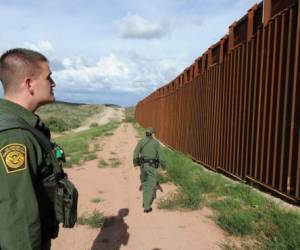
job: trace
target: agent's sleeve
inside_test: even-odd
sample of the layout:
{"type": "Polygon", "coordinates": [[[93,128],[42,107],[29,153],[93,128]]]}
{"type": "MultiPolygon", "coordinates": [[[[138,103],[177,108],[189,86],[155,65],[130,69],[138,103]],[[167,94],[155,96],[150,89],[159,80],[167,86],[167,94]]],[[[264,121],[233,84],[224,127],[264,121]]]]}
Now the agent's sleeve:
{"type": "Polygon", "coordinates": [[[134,166],[138,166],[139,152],[140,154],[141,145],[140,141],[139,141],[134,150],[133,159],[133,164],[134,166]]]}
{"type": "Polygon", "coordinates": [[[29,250],[39,250],[41,245],[41,235],[39,209],[33,182],[34,176],[37,166],[36,158],[29,156],[34,156],[33,151],[35,150],[33,145],[29,143],[25,136],[24,131],[16,130],[11,130],[0,133],[0,216],[0,249],[29,250]]]}
{"type": "Polygon", "coordinates": [[[158,155],[159,163],[161,167],[165,167],[166,165],[165,157],[163,153],[162,148],[158,142],[158,146],[157,151],[158,155]]]}

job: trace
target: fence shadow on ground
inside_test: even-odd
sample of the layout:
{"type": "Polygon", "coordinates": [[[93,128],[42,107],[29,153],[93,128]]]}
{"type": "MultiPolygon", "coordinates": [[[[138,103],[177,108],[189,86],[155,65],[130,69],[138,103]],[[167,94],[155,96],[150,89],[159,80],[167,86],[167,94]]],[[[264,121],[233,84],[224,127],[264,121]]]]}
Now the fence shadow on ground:
{"type": "Polygon", "coordinates": [[[94,241],[91,250],[119,250],[121,247],[121,245],[127,245],[129,239],[128,226],[125,222],[124,219],[129,213],[129,209],[127,208],[124,208],[120,209],[117,216],[112,216],[107,218],[100,232],[97,237],[94,241]]]}

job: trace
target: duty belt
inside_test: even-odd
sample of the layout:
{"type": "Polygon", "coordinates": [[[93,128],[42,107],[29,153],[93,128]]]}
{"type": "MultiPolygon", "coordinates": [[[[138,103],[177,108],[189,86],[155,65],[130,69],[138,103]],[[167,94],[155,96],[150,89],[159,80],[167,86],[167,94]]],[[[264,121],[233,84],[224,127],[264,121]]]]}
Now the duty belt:
{"type": "Polygon", "coordinates": [[[158,160],[156,159],[142,159],[141,163],[144,164],[145,163],[149,163],[151,165],[158,163],[158,160]]]}

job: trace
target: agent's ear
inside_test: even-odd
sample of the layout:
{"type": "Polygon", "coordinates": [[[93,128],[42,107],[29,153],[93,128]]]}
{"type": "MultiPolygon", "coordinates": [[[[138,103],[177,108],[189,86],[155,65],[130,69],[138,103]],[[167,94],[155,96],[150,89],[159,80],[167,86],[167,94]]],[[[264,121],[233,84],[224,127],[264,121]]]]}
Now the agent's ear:
{"type": "Polygon", "coordinates": [[[34,94],[33,82],[31,77],[26,77],[25,79],[24,77],[23,83],[26,90],[32,95],[34,94]]]}

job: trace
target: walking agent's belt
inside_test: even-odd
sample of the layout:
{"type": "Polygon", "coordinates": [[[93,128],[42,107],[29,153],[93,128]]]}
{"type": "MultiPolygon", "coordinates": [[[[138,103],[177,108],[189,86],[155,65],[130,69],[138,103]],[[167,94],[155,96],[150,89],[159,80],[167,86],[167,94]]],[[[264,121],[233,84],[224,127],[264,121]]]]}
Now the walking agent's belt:
{"type": "Polygon", "coordinates": [[[151,164],[150,165],[158,163],[158,160],[156,159],[142,159],[142,164],[147,163],[151,164]]]}

